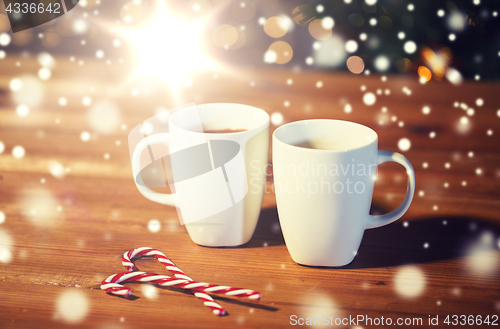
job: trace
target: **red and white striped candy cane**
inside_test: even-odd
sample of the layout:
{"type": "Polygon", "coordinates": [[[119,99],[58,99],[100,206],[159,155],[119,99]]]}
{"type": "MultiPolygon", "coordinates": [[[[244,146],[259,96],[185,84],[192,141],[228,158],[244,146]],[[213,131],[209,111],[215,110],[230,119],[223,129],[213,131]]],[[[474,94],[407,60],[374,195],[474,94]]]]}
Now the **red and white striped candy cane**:
{"type": "Polygon", "coordinates": [[[178,278],[194,281],[188,276],[170,260],[159,250],[148,247],[142,247],[140,248],[136,248],[129,251],[125,252],[122,258],[122,265],[126,267],[128,271],[132,271],[136,269],[135,265],[131,260],[142,256],[153,256],[159,260],[162,264],[166,266],[167,270],[171,271],[177,279],[178,278]]]}
{"type": "Polygon", "coordinates": [[[206,283],[195,281],[188,276],[160,251],[149,247],[138,248],[125,252],[122,258],[122,263],[130,272],[137,268],[132,261],[132,259],[142,256],[153,256],[158,259],[161,263],[165,265],[167,269],[173,273],[176,278],[185,279],[186,283],[181,286],[176,283],[172,284],[178,287],[193,290],[201,290],[208,292],[221,294],[238,297],[245,297],[257,300],[261,298],[261,294],[252,290],[239,288],[233,288],[226,286],[213,285],[206,283]]]}
{"type": "MultiPolygon", "coordinates": [[[[182,279],[176,279],[154,273],[138,272],[124,272],[115,274],[102,281],[100,288],[106,292],[120,296],[129,297],[131,293],[131,289],[120,284],[120,283],[135,282],[146,282],[166,286],[177,286],[177,284],[185,283],[190,281],[182,279]]],[[[220,316],[225,315],[226,311],[219,304],[215,302],[213,298],[204,292],[195,292],[194,295],[202,300],[205,306],[211,308],[213,313],[220,316]]]]}
{"type": "Polygon", "coordinates": [[[261,294],[250,289],[234,288],[226,286],[214,285],[207,283],[194,281],[183,279],[178,279],[163,275],[159,275],[154,273],[140,272],[132,272],[130,273],[125,272],[113,275],[104,280],[102,288],[103,290],[110,289],[107,292],[128,297],[130,294],[130,289],[117,284],[121,282],[147,282],[163,286],[169,286],[186,289],[198,292],[224,294],[222,295],[237,297],[245,297],[256,300],[260,299],[261,294]]]}
{"type": "MultiPolygon", "coordinates": [[[[122,258],[122,265],[126,267],[130,271],[136,270],[135,264],[131,261],[135,258],[143,256],[153,256],[159,260],[162,264],[166,266],[166,269],[173,273],[176,278],[183,279],[190,281],[194,281],[188,276],[170,260],[160,251],[156,249],[148,247],[142,247],[129,250],[130,251],[125,252],[122,258]]],[[[194,295],[203,301],[204,305],[211,308],[214,314],[221,316],[226,314],[225,310],[219,304],[215,302],[212,297],[205,293],[199,292],[194,295]]]]}
{"type": "Polygon", "coordinates": [[[252,290],[225,286],[213,285],[206,283],[195,281],[189,277],[159,250],[147,247],[144,247],[131,250],[123,254],[122,263],[129,271],[133,271],[137,267],[132,263],[132,259],[142,256],[154,256],[172,272],[176,278],[172,278],[167,276],[143,272],[135,272],[129,273],[125,272],[113,275],[102,281],[101,289],[109,293],[125,297],[129,297],[131,292],[130,288],[125,287],[119,283],[134,282],[147,282],[164,286],[172,286],[192,290],[196,297],[200,298],[206,306],[211,308],[214,314],[218,315],[222,315],[226,314],[223,308],[212,299],[207,293],[217,293],[229,296],[242,297],[257,300],[261,298],[261,294],[252,290]]]}

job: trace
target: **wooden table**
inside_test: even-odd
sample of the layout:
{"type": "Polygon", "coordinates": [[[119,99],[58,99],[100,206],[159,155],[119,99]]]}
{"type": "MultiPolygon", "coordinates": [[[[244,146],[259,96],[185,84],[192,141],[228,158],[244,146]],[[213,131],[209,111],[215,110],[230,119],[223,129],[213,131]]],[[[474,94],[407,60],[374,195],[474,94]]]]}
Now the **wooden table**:
{"type": "MultiPolygon", "coordinates": [[[[214,75],[210,72],[195,75],[193,87],[182,89],[175,98],[163,81],[132,80],[127,66],[86,60],[84,66],[60,57],[49,81],[39,81],[45,98],[24,117],[19,117],[8,86],[12,78],[38,72],[39,66],[35,59],[10,56],[0,62],[0,138],[6,149],[0,156],[0,209],[7,217],[0,227],[0,328],[53,328],[70,324],[83,328],[115,328],[196,327],[227,328],[244,327],[265,328],[290,326],[292,314],[298,318],[366,316],[373,318],[423,318],[423,327],[428,327],[428,317],[438,315],[441,327],[446,315],[491,315],[500,313],[500,270],[499,235],[500,199],[499,84],[492,82],[467,82],[459,86],[433,81],[421,86],[415,76],[388,76],[385,82],[375,73],[369,76],[317,71],[298,72],[282,69],[229,68],[214,75]],[[281,112],[285,122],[310,118],[330,118],[350,120],[370,126],[378,132],[380,149],[398,150],[398,140],[408,137],[412,148],[404,153],[415,166],[417,186],[414,202],[402,220],[383,228],[367,231],[357,256],[350,265],[340,268],[315,268],[297,265],[289,256],[279,227],[274,194],[266,193],[257,229],[251,241],[238,248],[205,248],[194,244],[178,220],[175,209],[150,202],[140,195],[133,182],[127,140],[129,129],[153,115],[157,105],[169,108],[193,101],[199,104],[211,102],[237,102],[261,107],[270,113],[281,112]],[[215,297],[230,315],[220,318],[215,316],[194,297],[179,290],[157,288],[152,292],[141,285],[129,284],[136,298],[129,300],[108,295],[99,289],[100,281],[107,276],[124,270],[119,259],[124,251],[140,246],[152,246],[163,251],[190,276],[197,280],[255,289],[263,293],[262,301],[215,297]],[[118,105],[121,114],[117,129],[109,134],[98,134],[88,123],[84,96],[91,97],[93,104],[106,98],[118,105]],[[464,135],[456,130],[461,117],[469,117],[470,131],[464,135]],[[374,106],[366,106],[361,99],[367,91],[378,95],[374,106]],[[161,230],[153,234],[147,227],[151,218],[160,220],[161,230]],[[27,152],[22,159],[13,158],[11,151],[18,144],[27,152]],[[476,114],[469,116],[455,102],[474,108],[476,114]],[[79,136],[84,130],[91,133],[91,141],[83,142],[79,136]],[[421,112],[426,104],[432,109],[427,116],[421,112]],[[60,97],[67,98],[67,106],[57,104],[60,97]],[[344,113],[345,103],[352,106],[352,113],[344,113]],[[484,105],[476,106],[476,98],[484,99],[484,105]],[[428,137],[433,130],[436,138],[428,137]]],[[[403,168],[393,164],[380,166],[374,197],[374,211],[384,212],[395,208],[403,198],[406,182],[403,168]]],[[[136,262],[141,270],[168,274],[156,260],[140,260],[136,262]]]]}

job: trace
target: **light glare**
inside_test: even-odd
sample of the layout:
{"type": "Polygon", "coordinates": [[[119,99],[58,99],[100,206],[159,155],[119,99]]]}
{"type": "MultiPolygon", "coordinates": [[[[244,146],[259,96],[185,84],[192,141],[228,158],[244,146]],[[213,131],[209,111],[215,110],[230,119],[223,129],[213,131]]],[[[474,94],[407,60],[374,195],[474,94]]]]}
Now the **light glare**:
{"type": "Polygon", "coordinates": [[[134,45],[137,51],[138,61],[135,74],[137,76],[154,76],[166,80],[175,91],[181,87],[181,80],[189,72],[193,70],[205,69],[214,67],[215,65],[203,52],[201,48],[201,37],[205,29],[203,20],[196,20],[187,22],[169,14],[167,6],[165,2],[159,2],[156,11],[156,16],[151,19],[151,23],[141,29],[123,29],[119,32],[124,38],[134,45]],[[165,31],[175,31],[175,33],[165,33],[165,31]],[[175,49],[172,49],[172,45],[175,45],[175,49]]]}

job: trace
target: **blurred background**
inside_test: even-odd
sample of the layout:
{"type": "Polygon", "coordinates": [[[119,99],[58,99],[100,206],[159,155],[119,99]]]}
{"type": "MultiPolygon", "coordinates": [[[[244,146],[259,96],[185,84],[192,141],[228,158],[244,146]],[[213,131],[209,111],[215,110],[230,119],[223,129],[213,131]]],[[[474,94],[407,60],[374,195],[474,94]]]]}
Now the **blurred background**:
{"type": "Polygon", "coordinates": [[[447,80],[459,84],[462,79],[495,80],[500,78],[500,45],[499,2],[490,0],[425,1],[367,0],[304,1],[292,0],[283,1],[169,0],[162,2],[151,0],[115,1],[81,0],[76,7],[65,15],[35,28],[12,34],[4,6],[0,4],[0,59],[8,53],[21,53],[25,58],[45,51],[51,54],[79,57],[87,56],[96,57],[113,65],[123,63],[127,66],[143,65],[156,65],[164,61],[162,75],[168,75],[168,70],[185,73],[194,66],[200,68],[216,64],[253,66],[279,65],[295,69],[318,69],[350,71],[355,74],[377,72],[417,75],[424,80],[447,80]]]}

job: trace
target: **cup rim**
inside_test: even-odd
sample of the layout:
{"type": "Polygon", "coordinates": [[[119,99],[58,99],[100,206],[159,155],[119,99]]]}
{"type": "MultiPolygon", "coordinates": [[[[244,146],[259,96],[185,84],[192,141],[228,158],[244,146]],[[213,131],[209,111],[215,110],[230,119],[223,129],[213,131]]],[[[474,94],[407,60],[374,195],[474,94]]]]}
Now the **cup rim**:
{"type": "Polygon", "coordinates": [[[180,130],[197,134],[202,134],[210,136],[215,136],[228,135],[232,136],[237,135],[242,135],[246,134],[253,133],[258,130],[268,127],[270,124],[270,118],[268,113],[262,109],[257,107],[245,104],[237,103],[221,103],[214,103],[194,104],[193,106],[197,108],[204,106],[216,107],[219,106],[227,106],[244,107],[255,112],[259,112],[265,116],[265,121],[263,124],[259,125],[247,130],[235,132],[230,132],[222,134],[220,133],[213,133],[193,131],[179,126],[175,124],[170,120],[175,119],[176,115],[181,112],[190,107],[183,108],[173,113],[169,120],[176,128],[180,130]]]}
{"type": "Polygon", "coordinates": [[[361,149],[378,142],[378,135],[375,130],[365,125],[350,121],[345,120],[327,119],[308,119],[306,120],[300,120],[291,122],[283,125],[277,128],[273,133],[273,140],[281,143],[287,147],[294,149],[298,149],[307,152],[312,152],[335,153],[344,153],[361,149]],[[359,146],[353,148],[337,150],[320,149],[316,149],[297,146],[289,143],[280,139],[277,135],[277,132],[279,135],[279,131],[287,127],[296,125],[312,123],[317,123],[320,122],[339,122],[345,124],[349,124],[359,126],[370,131],[374,134],[375,138],[371,141],[359,146]]]}

